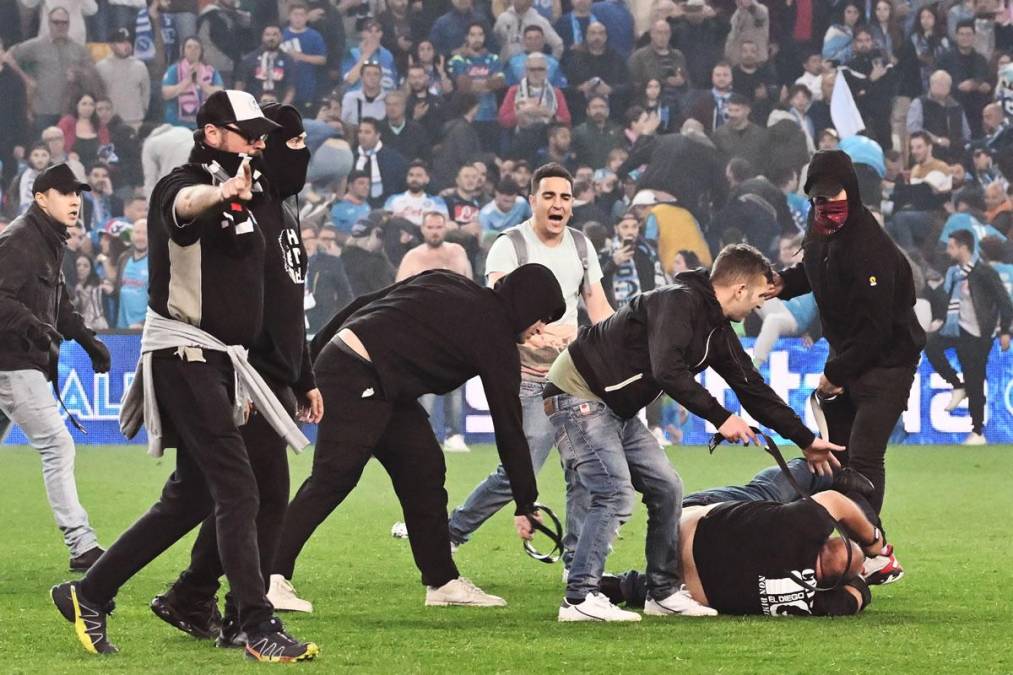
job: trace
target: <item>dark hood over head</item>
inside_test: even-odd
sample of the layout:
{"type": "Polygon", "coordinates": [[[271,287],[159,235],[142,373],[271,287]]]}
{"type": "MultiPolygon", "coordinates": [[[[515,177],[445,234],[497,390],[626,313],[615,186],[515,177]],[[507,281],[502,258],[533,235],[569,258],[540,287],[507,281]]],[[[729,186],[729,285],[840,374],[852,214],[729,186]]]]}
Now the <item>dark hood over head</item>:
{"type": "MultiPolygon", "coordinates": [[[[842,186],[848,192],[848,218],[840,229],[846,232],[861,218],[873,218],[862,204],[862,195],[858,188],[858,175],[855,171],[855,167],[847,153],[842,150],[822,150],[813,155],[805,179],[804,191],[807,197],[825,196],[834,190],[827,190],[827,186],[835,184],[842,186]]],[[[814,222],[816,208],[809,210],[808,225],[805,232],[805,241],[818,232],[814,222]]]]}
{"type": "Polygon", "coordinates": [[[559,320],[565,312],[566,306],[559,284],[554,274],[545,266],[535,263],[530,263],[521,266],[503,277],[496,283],[494,291],[506,304],[511,324],[518,335],[537,321],[549,323],[559,320]]]}
{"type": "Polygon", "coordinates": [[[303,134],[305,130],[301,115],[294,106],[275,103],[268,103],[261,107],[266,117],[281,127],[270,134],[263,155],[265,169],[269,179],[282,199],[298,194],[305,185],[311,154],[309,148],[295,149],[289,148],[286,142],[303,134]]]}
{"type": "Polygon", "coordinates": [[[859,191],[858,178],[851,159],[846,153],[840,150],[826,150],[815,153],[809,165],[804,191],[808,196],[816,184],[828,180],[832,180],[842,185],[847,192],[850,211],[854,214],[860,211],[862,205],[859,191]]]}

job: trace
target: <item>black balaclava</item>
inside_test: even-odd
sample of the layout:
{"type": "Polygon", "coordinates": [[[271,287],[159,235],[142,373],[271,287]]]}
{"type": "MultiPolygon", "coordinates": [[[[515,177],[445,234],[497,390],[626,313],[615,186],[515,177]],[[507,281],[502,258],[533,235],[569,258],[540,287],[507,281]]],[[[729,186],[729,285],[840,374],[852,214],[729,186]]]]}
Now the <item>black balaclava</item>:
{"type": "Polygon", "coordinates": [[[494,290],[507,306],[508,315],[516,333],[519,334],[538,321],[549,323],[559,320],[565,312],[566,304],[559,284],[554,274],[545,265],[530,263],[521,266],[503,277],[496,284],[494,290]]]}
{"type": "Polygon", "coordinates": [[[292,149],[287,146],[288,141],[301,135],[305,131],[300,113],[292,105],[273,103],[262,105],[262,111],[267,118],[278,124],[282,127],[269,135],[263,155],[265,170],[272,187],[280,198],[284,199],[299,194],[305,185],[311,154],[309,148],[292,149]]]}

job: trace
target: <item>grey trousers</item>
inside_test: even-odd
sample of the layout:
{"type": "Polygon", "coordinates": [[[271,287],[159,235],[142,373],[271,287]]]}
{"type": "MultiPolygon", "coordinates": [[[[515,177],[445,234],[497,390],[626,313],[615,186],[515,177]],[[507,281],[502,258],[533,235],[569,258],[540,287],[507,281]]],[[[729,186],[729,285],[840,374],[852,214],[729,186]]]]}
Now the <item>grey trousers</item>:
{"type": "Polygon", "coordinates": [[[74,443],[59,412],[50,384],[43,373],[37,370],[19,370],[15,371],[0,371],[0,412],[22,428],[30,443],[41,455],[45,488],[54,517],[73,558],[99,545],[97,537],[88,520],[88,516],[78,497],[74,473],[75,453],[74,443]]]}

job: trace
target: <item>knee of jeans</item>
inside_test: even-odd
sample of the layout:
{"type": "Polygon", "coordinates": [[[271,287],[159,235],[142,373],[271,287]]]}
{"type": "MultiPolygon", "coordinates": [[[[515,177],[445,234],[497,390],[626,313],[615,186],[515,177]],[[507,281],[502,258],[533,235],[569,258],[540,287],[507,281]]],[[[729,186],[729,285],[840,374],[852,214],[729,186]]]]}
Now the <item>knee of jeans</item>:
{"type": "Polygon", "coordinates": [[[658,476],[653,480],[649,492],[645,494],[644,501],[648,506],[664,509],[674,509],[676,505],[681,504],[684,491],[682,481],[678,474],[673,471],[658,476]]]}
{"type": "Polygon", "coordinates": [[[636,499],[636,492],[631,484],[626,484],[618,487],[615,491],[615,495],[612,503],[614,507],[614,513],[621,523],[628,521],[632,514],[636,499]]]}

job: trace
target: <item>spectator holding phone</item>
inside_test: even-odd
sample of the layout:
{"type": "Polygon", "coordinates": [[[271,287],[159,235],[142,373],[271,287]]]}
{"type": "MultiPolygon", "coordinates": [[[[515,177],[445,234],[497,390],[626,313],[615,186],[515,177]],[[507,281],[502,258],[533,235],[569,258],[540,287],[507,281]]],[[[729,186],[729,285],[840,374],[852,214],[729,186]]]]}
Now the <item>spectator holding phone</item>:
{"type": "Polygon", "coordinates": [[[631,299],[638,294],[666,284],[667,280],[660,264],[656,250],[642,237],[638,218],[631,212],[627,212],[615,227],[615,236],[611,251],[601,255],[600,260],[603,276],[602,283],[610,303],[618,309],[628,304],[631,299]]]}

